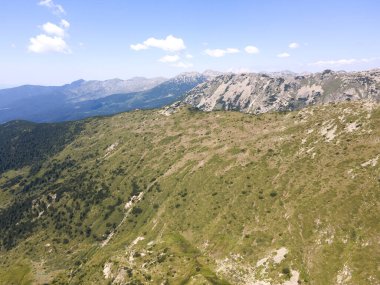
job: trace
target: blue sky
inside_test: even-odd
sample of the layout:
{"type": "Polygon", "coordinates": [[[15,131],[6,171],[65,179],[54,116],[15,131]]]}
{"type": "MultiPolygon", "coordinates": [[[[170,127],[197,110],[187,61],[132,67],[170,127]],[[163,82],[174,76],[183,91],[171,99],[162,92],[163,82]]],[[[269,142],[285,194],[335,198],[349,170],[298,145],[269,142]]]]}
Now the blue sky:
{"type": "Polygon", "coordinates": [[[88,80],[92,79],[127,78],[138,76],[152,77],[159,76],[169,77],[185,71],[202,71],[209,69],[224,71],[271,71],[290,70],[298,72],[322,70],[328,68],[339,70],[360,70],[380,67],[380,0],[261,0],[168,0],[164,1],[152,0],[16,0],[12,1],[0,0],[0,85],[36,84],[51,85],[63,84],[82,78],[88,80]]]}

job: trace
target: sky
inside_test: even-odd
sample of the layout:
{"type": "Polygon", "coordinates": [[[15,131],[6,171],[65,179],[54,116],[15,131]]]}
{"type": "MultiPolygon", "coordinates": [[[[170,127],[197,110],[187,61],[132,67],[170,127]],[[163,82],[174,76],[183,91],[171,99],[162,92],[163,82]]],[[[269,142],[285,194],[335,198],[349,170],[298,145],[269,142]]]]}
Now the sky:
{"type": "Polygon", "coordinates": [[[232,72],[253,72],[290,70],[296,72],[314,72],[326,69],[341,70],[362,70],[380,67],[380,1],[375,0],[204,0],[16,0],[0,0],[0,87],[25,84],[60,85],[80,79],[91,80],[102,80],[114,78],[128,79],[135,76],[154,77],[171,77],[182,72],[212,70],[232,72]]]}

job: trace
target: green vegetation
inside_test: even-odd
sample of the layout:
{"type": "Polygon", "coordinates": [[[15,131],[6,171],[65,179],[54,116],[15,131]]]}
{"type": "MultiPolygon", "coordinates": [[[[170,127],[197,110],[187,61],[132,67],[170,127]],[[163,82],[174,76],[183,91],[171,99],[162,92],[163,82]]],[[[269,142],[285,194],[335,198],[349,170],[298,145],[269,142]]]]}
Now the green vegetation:
{"type": "MultiPolygon", "coordinates": [[[[13,121],[0,126],[0,173],[10,169],[16,169],[28,165],[33,166],[32,171],[36,171],[40,165],[47,156],[52,155],[62,150],[66,144],[72,141],[81,129],[82,122],[51,124],[37,124],[25,121],[13,121]]],[[[17,183],[21,175],[8,182],[11,184],[17,183]]]]}
{"type": "Polygon", "coordinates": [[[1,161],[0,194],[0,284],[249,284],[268,279],[275,285],[295,280],[301,284],[337,284],[339,280],[347,280],[348,284],[379,284],[380,276],[377,266],[380,254],[378,246],[380,228],[378,211],[380,180],[380,107],[364,103],[345,103],[315,107],[288,113],[273,113],[256,116],[233,112],[200,112],[183,107],[171,116],[163,116],[156,110],[138,111],[66,124],[39,125],[20,122],[1,139],[2,151],[6,153],[10,146],[17,146],[20,154],[31,148],[36,153],[29,156],[14,153],[13,158],[1,161]]]}

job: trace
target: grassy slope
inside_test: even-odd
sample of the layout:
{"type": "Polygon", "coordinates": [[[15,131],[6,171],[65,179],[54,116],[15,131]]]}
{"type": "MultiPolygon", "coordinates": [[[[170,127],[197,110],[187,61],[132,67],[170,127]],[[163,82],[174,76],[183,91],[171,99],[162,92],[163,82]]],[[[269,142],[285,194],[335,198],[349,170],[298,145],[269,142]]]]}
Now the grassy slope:
{"type": "MultiPolygon", "coordinates": [[[[155,111],[137,111],[106,118],[95,118],[87,121],[81,134],[62,151],[46,162],[38,173],[28,177],[28,168],[9,171],[0,177],[0,185],[21,173],[25,178],[26,185],[38,177],[49,177],[35,183],[25,192],[19,184],[0,194],[4,201],[0,206],[11,205],[17,198],[30,200],[32,210],[28,210],[12,225],[32,223],[33,227],[21,235],[7,250],[0,251],[0,284],[29,284],[33,279],[35,283],[105,284],[122,281],[131,284],[251,284],[260,280],[276,284],[290,282],[289,278],[299,272],[301,282],[309,284],[373,284],[380,282],[377,265],[379,260],[379,212],[380,164],[362,164],[379,156],[380,109],[359,102],[310,108],[298,112],[269,114],[254,116],[231,112],[202,113],[183,109],[168,118],[155,111]],[[279,264],[269,257],[266,264],[257,267],[258,260],[273,255],[273,251],[284,247],[289,251],[279,264]],[[130,211],[125,206],[132,194],[143,193],[130,211]],[[101,244],[110,232],[114,232],[112,239],[103,248],[101,244]],[[108,280],[104,276],[104,268],[109,268],[108,280]]],[[[2,212],[0,218],[10,218],[2,212]]]]}

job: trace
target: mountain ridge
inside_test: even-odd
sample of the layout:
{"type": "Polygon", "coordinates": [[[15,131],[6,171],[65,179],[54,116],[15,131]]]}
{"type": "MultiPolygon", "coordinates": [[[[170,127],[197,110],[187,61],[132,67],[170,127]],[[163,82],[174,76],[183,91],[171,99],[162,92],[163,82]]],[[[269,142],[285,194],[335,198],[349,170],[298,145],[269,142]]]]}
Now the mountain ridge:
{"type": "Polygon", "coordinates": [[[256,114],[271,111],[289,111],[320,103],[337,102],[356,100],[380,101],[380,71],[377,69],[373,70],[356,72],[335,72],[331,70],[326,70],[322,72],[303,75],[292,74],[282,74],[250,73],[232,74],[222,75],[200,85],[187,93],[185,102],[204,111],[219,110],[233,110],[256,114]]]}
{"type": "Polygon", "coordinates": [[[129,111],[135,109],[143,109],[161,107],[166,104],[170,104],[179,99],[188,91],[200,83],[210,79],[211,75],[204,75],[200,73],[193,72],[191,73],[182,73],[170,79],[164,80],[160,78],[156,79],[142,79],[138,76],[128,80],[113,79],[104,81],[90,81],[78,80],[66,85],[58,86],[37,86],[29,85],[8,89],[0,90],[0,122],[4,122],[17,119],[22,119],[37,122],[52,122],[72,120],[99,115],[108,115],[124,111],[129,111]],[[140,90],[127,93],[120,91],[124,91],[127,86],[129,91],[134,90],[140,90]]]}
{"type": "Polygon", "coordinates": [[[251,113],[262,113],[270,111],[289,111],[315,104],[363,99],[379,101],[380,79],[380,69],[367,70],[369,71],[351,72],[326,70],[318,73],[298,74],[288,71],[261,73],[225,73],[209,70],[202,73],[194,72],[188,72],[182,73],[170,79],[156,78],[148,79],[139,77],[123,80],[117,78],[104,81],[86,81],[82,79],[60,86],[37,86],[29,85],[8,89],[0,90],[0,123],[16,119],[23,119],[38,122],[53,122],[80,119],[85,117],[114,114],[120,112],[136,109],[159,108],[179,100],[205,111],[216,110],[233,110],[251,113]],[[134,92],[113,92],[125,90],[141,90],[134,92]]]}

